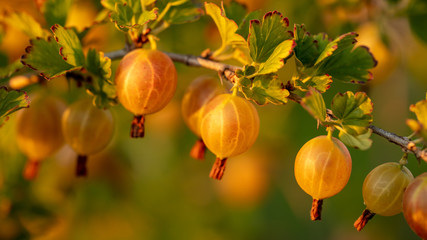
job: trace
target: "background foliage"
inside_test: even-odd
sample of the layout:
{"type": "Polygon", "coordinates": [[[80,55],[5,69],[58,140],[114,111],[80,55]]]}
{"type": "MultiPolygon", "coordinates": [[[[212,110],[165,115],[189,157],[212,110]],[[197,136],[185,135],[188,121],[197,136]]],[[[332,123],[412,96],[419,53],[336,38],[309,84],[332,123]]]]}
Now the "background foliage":
{"type": "MultiPolygon", "coordinates": [[[[22,179],[21,174],[25,159],[16,146],[13,114],[0,131],[0,239],[270,239],[418,239],[406,223],[402,214],[391,217],[376,216],[362,232],[357,232],[352,225],[364,208],[361,191],[363,180],[370,170],[381,163],[399,160],[402,154],[399,148],[376,136],[372,136],[373,145],[367,152],[349,148],[353,161],[353,170],[349,183],[340,194],[325,201],[322,222],[311,222],[308,215],[312,199],[298,187],[293,174],[293,162],[299,148],[311,138],[326,133],[304,109],[294,103],[281,106],[269,105],[258,108],[261,123],[260,136],[251,151],[229,160],[226,174],[221,182],[211,180],[208,176],[214,157],[211,153],[205,162],[195,161],[187,155],[196,138],[183,123],[180,114],[180,102],[186,87],[197,76],[206,74],[216,76],[209,70],[176,64],[178,72],[178,89],[172,102],[162,111],[147,117],[147,133],[145,139],[129,139],[128,129],[132,116],[120,106],[112,107],[116,123],[115,136],[107,149],[89,159],[89,176],[83,180],[74,177],[75,155],[69,147],[64,147],[53,157],[44,161],[40,174],[33,183],[22,179]]],[[[422,1],[412,1],[406,13],[393,12],[400,1],[303,0],[297,1],[246,1],[250,9],[277,10],[290,19],[290,24],[303,23],[312,33],[325,32],[332,38],[353,30],[360,34],[359,41],[370,46],[380,65],[374,70],[374,80],[363,86],[334,82],[324,96],[328,108],[336,92],[366,91],[374,103],[373,124],[401,135],[408,135],[412,131],[405,125],[406,118],[415,118],[408,106],[425,98],[427,82],[425,63],[427,59],[427,45],[422,42],[426,33],[419,27],[425,18],[419,18],[422,1]],[[410,24],[414,26],[416,35],[412,34],[410,24]]],[[[202,16],[199,21],[182,25],[175,25],[159,35],[158,49],[166,51],[198,55],[206,48],[218,49],[223,43],[210,16],[202,16]]],[[[47,21],[81,29],[92,24],[102,7],[98,1],[55,1],[70,5],[67,19],[60,14],[46,17],[47,21]]],[[[111,23],[95,25],[83,39],[83,52],[91,48],[107,52],[124,48],[124,35],[111,23]]],[[[29,40],[20,30],[5,22],[1,26],[0,65],[11,63],[25,53],[29,40]]],[[[69,103],[88,94],[61,77],[48,82],[47,87],[52,94],[60,96],[69,103]]],[[[25,11],[39,21],[43,19],[35,6],[35,1],[9,1],[1,0],[1,9],[25,11]]],[[[411,154],[408,167],[415,176],[426,171],[425,163],[418,164],[411,154]]],[[[71,67],[90,63],[88,59],[80,58],[71,63],[71,67]]],[[[43,30],[30,29],[35,36],[44,35],[43,30]]],[[[31,85],[25,91],[34,92],[41,86],[31,85]]],[[[119,61],[111,61],[113,72],[119,61]]],[[[283,71],[278,74],[283,78],[287,72],[283,71]]]]}

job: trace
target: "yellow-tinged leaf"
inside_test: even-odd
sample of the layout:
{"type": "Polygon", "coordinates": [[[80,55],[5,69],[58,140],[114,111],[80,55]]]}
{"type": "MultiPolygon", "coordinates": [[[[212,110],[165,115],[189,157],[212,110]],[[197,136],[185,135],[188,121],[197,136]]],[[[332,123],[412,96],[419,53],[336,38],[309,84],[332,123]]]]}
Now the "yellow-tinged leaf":
{"type": "MultiPolygon", "coordinates": [[[[232,57],[235,50],[239,48],[240,53],[244,53],[246,56],[246,49],[248,49],[247,43],[245,39],[240,35],[236,33],[238,27],[237,23],[230,19],[226,17],[225,12],[223,6],[219,7],[212,3],[205,3],[206,14],[212,17],[217,27],[221,37],[222,43],[221,47],[213,53],[212,57],[219,58],[223,55],[228,55],[232,57]]],[[[243,59],[247,59],[247,57],[243,59]]]]}
{"type": "Polygon", "coordinates": [[[417,120],[409,119],[407,120],[407,124],[413,131],[418,133],[421,137],[423,137],[425,142],[427,142],[427,100],[422,100],[410,106],[410,111],[414,112],[416,114],[417,120]]]}

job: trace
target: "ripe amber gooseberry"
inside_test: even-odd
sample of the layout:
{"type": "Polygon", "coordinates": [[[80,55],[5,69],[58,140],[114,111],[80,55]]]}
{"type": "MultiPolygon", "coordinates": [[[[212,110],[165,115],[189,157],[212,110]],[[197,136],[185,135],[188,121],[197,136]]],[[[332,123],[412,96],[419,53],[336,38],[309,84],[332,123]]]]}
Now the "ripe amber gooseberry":
{"type": "Polygon", "coordinates": [[[127,54],[121,61],[117,69],[115,77],[118,98],[121,103],[126,109],[134,114],[134,118],[131,129],[131,137],[135,138],[144,136],[144,115],[154,113],[160,110],[166,106],[172,98],[175,92],[177,83],[177,75],[175,67],[171,59],[165,54],[157,50],[141,49],[136,49],[127,54]]]}
{"type": "Polygon", "coordinates": [[[227,158],[241,154],[250,148],[257,138],[259,131],[259,116],[254,106],[246,100],[240,97],[230,94],[220,94],[210,101],[206,106],[205,114],[203,117],[200,128],[201,130],[201,136],[208,149],[216,155],[216,159],[209,176],[214,179],[220,180],[223,175],[227,158]]]}
{"type": "Polygon", "coordinates": [[[20,149],[28,158],[23,174],[26,179],[30,180],[36,177],[40,161],[48,157],[59,149],[64,144],[64,140],[61,129],[61,117],[66,107],[65,103],[56,97],[37,95],[32,100],[29,108],[19,111],[17,115],[17,142],[20,149]]]}
{"type": "Polygon", "coordinates": [[[62,128],[66,143],[67,143],[78,153],[76,173],[77,176],[85,176],[87,173],[86,167],[87,155],[93,154],[98,152],[105,148],[112,138],[113,132],[113,118],[111,113],[108,109],[104,110],[94,107],[90,100],[81,100],[72,104],[64,113],[62,117],[62,128]]]}
{"type": "Polygon", "coordinates": [[[419,236],[423,239],[427,239],[427,172],[426,172],[416,177],[414,181],[410,183],[404,193],[403,198],[403,214],[407,222],[413,231],[419,236]]]}
{"type": "Polygon", "coordinates": [[[216,96],[224,92],[218,83],[218,80],[212,77],[208,76],[200,76],[193,81],[188,87],[182,100],[181,107],[183,118],[185,122],[192,132],[199,137],[196,143],[193,147],[190,152],[190,156],[196,159],[202,160],[204,158],[206,146],[201,138],[201,133],[200,129],[201,121],[205,111],[205,105],[216,96]]]}
{"type": "Polygon", "coordinates": [[[339,140],[330,136],[318,136],[305,143],[299,151],[296,157],[294,171],[298,185],[308,194],[312,196],[313,200],[311,212],[311,220],[321,220],[321,209],[323,200],[337,194],[344,188],[348,181],[351,173],[352,164],[351,157],[345,145],[339,140]]]}
{"type": "Polygon", "coordinates": [[[363,184],[362,192],[364,201],[366,208],[354,224],[354,226],[358,231],[362,230],[369,220],[376,214],[384,216],[392,216],[402,212],[402,202],[403,194],[407,186],[413,179],[412,173],[404,166],[396,162],[389,162],[380,165],[373,169],[366,177],[363,184]]]}

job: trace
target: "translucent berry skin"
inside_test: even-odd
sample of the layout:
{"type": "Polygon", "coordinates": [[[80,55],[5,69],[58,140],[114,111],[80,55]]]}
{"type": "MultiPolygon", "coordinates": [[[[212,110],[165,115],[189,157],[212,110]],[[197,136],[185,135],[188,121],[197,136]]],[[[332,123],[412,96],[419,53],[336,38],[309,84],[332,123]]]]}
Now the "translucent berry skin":
{"type": "Polygon", "coordinates": [[[206,106],[206,112],[202,120],[201,127],[201,136],[208,149],[216,155],[219,159],[223,159],[241,154],[250,148],[257,138],[259,131],[259,116],[254,106],[246,100],[240,97],[229,94],[220,94],[210,101],[206,106]]]}
{"type": "Polygon", "coordinates": [[[328,198],[338,193],[344,188],[348,181],[351,173],[352,164],[351,157],[345,145],[337,139],[333,137],[330,139],[326,136],[318,136],[305,143],[299,151],[296,157],[294,171],[296,179],[298,184],[305,192],[313,197],[313,199],[323,199],[328,198]]]}
{"type": "Polygon", "coordinates": [[[224,92],[218,83],[218,79],[208,76],[202,76],[195,79],[188,87],[184,96],[182,100],[181,109],[183,118],[185,122],[192,132],[199,137],[201,136],[200,125],[201,127],[201,121],[205,111],[205,105],[216,96],[224,92]]]}
{"type": "Polygon", "coordinates": [[[129,111],[136,115],[144,115],[154,113],[160,110],[166,106],[172,98],[175,92],[177,83],[177,75],[175,67],[171,59],[165,54],[157,50],[141,49],[136,49],[127,54],[121,61],[116,71],[115,80],[118,98],[121,104],[129,111]]]}
{"type": "Polygon", "coordinates": [[[65,140],[79,155],[88,155],[96,153],[102,150],[111,140],[113,133],[113,118],[111,112],[108,110],[102,110],[95,107],[90,100],[82,100],[74,103],[65,111],[62,117],[62,128],[65,140]]]}
{"type": "Polygon", "coordinates": [[[64,143],[64,138],[61,129],[61,117],[66,107],[65,103],[59,99],[51,96],[43,96],[39,95],[31,99],[30,107],[19,111],[17,115],[17,140],[18,146],[23,153],[28,157],[30,161],[40,161],[48,157],[60,148],[64,143]]]}
{"type": "Polygon", "coordinates": [[[371,212],[384,216],[392,216],[402,212],[402,204],[403,194],[407,186],[414,178],[411,172],[405,167],[396,162],[388,162],[378,166],[371,171],[364,180],[362,192],[365,205],[371,212]]]}
{"type": "Polygon", "coordinates": [[[411,228],[417,235],[423,239],[427,239],[427,172],[416,177],[414,181],[408,185],[403,197],[403,213],[405,218],[407,222],[411,228]]]}

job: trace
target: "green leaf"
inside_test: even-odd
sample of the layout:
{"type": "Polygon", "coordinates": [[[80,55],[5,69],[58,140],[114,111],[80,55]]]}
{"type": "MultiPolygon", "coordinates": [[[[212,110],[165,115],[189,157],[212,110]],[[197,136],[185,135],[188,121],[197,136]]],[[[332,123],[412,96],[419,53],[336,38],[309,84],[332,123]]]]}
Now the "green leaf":
{"type": "Polygon", "coordinates": [[[414,112],[416,114],[417,120],[409,119],[407,121],[408,126],[415,132],[419,134],[424,140],[427,144],[427,93],[426,96],[426,100],[423,100],[411,105],[410,107],[410,111],[414,112]]]}
{"type": "Polygon", "coordinates": [[[284,66],[284,59],[288,58],[292,53],[295,46],[295,42],[292,38],[292,40],[286,40],[278,45],[274,50],[273,52],[265,62],[260,64],[259,67],[257,74],[265,74],[274,73],[284,66]]]}
{"type": "Polygon", "coordinates": [[[115,93],[116,95],[116,90],[114,86],[115,85],[111,85],[107,84],[106,86],[105,84],[100,94],[94,95],[94,104],[99,108],[105,109],[118,104],[118,103],[115,93]]]}
{"type": "Polygon", "coordinates": [[[103,80],[109,80],[111,76],[111,59],[107,57],[105,57],[103,52],[98,52],[94,49],[89,49],[88,53],[87,54],[85,67],[88,71],[96,76],[97,76],[103,80]]]}
{"type": "Polygon", "coordinates": [[[294,27],[294,37],[296,42],[296,46],[294,49],[296,56],[301,63],[306,67],[310,67],[314,65],[316,61],[319,57],[321,52],[325,49],[326,46],[329,42],[327,34],[321,33],[314,36],[307,32],[303,24],[299,25],[297,23],[294,27]]]}
{"type": "Polygon", "coordinates": [[[111,58],[105,57],[103,52],[98,52],[94,49],[90,49],[87,55],[85,68],[94,76],[94,81],[91,83],[86,85],[86,87],[90,93],[94,96],[94,101],[95,105],[101,108],[107,108],[117,103],[116,98],[116,91],[113,82],[110,80],[111,76],[111,58]]]}
{"type": "Polygon", "coordinates": [[[356,42],[355,37],[358,35],[355,33],[348,33],[340,36],[331,42],[329,42],[323,50],[320,55],[317,59],[315,65],[317,65],[329,57],[332,56],[333,53],[337,52],[337,53],[341,52],[346,48],[353,47],[353,46],[356,42]]]}
{"type": "Polygon", "coordinates": [[[43,39],[35,39],[30,41],[31,46],[27,47],[26,51],[27,53],[21,58],[21,62],[32,69],[38,71],[43,78],[50,79],[62,75],[69,71],[75,70],[81,67],[76,67],[64,61],[62,57],[59,53],[60,51],[60,47],[56,41],[50,36],[47,40],[43,39]]]}
{"type": "Polygon", "coordinates": [[[81,43],[75,32],[71,29],[66,29],[58,24],[54,24],[51,29],[54,34],[55,39],[60,46],[60,53],[64,60],[68,63],[76,67],[84,66],[85,59],[81,43]]]}
{"type": "Polygon", "coordinates": [[[366,150],[370,148],[372,144],[372,140],[370,138],[372,131],[369,129],[366,133],[359,135],[355,136],[346,132],[345,130],[340,130],[339,137],[342,142],[347,145],[361,150],[366,150]]]}
{"type": "Polygon", "coordinates": [[[276,11],[270,12],[264,15],[262,22],[255,20],[250,21],[250,27],[248,40],[250,52],[251,57],[255,62],[260,63],[266,62],[273,53],[277,46],[286,40],[290,38],[287,29],[289,22],[287,18],[283,18],[282,14],[276,11]]]}
{"type": "Polygon", "coordinates": [[[427,23],[427,2],[424,0],[412,0],[409,5],[407,12],[410,25],[412,31],[422,40],[426,43],[427,43],[427,33],[426,29],[427,23]]]}
{"type": "Polygon", "coordinates": [[[322,94],[314,88],[310,88],[305,97],[301,100],[301,104],[313,117],[321,122],[324,122],[326,118],[326,107],[322,94]]]}
{"type": "Polygon", "coordinates": [[[333,80],[339,80],[345,82],[360,83],[364,83],[368,81],[372,78],[372,74],[368,70],[376,66],[376,61],[373,56],[366,47],[363,46],[353,47],[356,42],[355,37],[358,35],[355,33],[348,33],[341,36],[329,43],[320,55],[316,62],[314,67],[318,69],[315,70],[316,75],[320,75],[327,74],[331,75],[333,80]]]}
{"type": "Polygon", "coordinates": [[[242,21],[245,17],[247,13],[247,10],[245,6],[235,1],[230,1],[228,5],[226,5],[225,10],[225,14],[232,20],[238,24],[242,22],[242,21]]]}
{"type": "Polygon", "coordinates": [[[88,84],[85,85],[86,88],[89,94],[93,95],[93,101],[96,106],[100,108],[108,108],[117,104],[117,101],[115,85],[111,84],[110,83],[105,81],[101,78],[97,78],[97,80],[92,83],[88,84]]]}
{"type": "Polygon", "coordinates": [[[135,25],[136,24],[132,24],[132,19],[134,15],[133,10],[126,2],[122,3],[116,2],[115,4],[115,8],[114,12],[112,12],[110,16],[111,20],[115,23],[117,29],[121,31],[126,31],[130,28],[134,27],[135,25]]]}
{"type": "Polygon", "coordinates": [[[264,105],[269,103],[278,104],[285,104],[289,95],[289,91],[285,87],[284,83],[278,79],[277,75],[273,74],[269,74],[265,75],[256,75],[253,79],[243,78],[240,82],[240,91],[244,94],[246,98],[252,100],[256,103],[260,105],[264,105]]]}
{"type": "Polygon", "coordinates": [[[361,134],[366,133],[368,127],[372,121],[372,117],[373,105],[370,99],[365,92],[358,92],[355,94],[349,91],[345,92],[347,93],[341,94],[339,93],[333,98],[331,108],[334,115],[342,125],[346,132],[352,135],[357,135],[361,134]]]}
{"type": "Polygon", "coordinates": [[[0,87],[0,128],[4,123],[4,122],[8,120],[8,115],[9,115],[16,111],[20,109],[29,107],[29,102],[27,94],[25,92],[18,90],[9,90],[5,87],[0,87]]]}
{"type": "Polygon", "coordinates": [[[259,10],[255,11],[248,13],[240,23],[236,33],[240,35],[245,39],[247,39],[249,34],[250,22],[252,20],[256,20],[260,18],[261,16],[261,12],[262,11],[259,10]]]}
{"type": "Polygon", "coordinates": [[[312,76],[307,77],[304,79],[295,79],[294,83],[295,87],[302,91],[307,91],[312,87],[319,91],[323,93],[330,88],[330,84],[332,83],[332,77],[326,74],[325,75],[317,76],[312,77],[312,76]]]}
{"type": "Polygon", "coordinates": [[[376,61],[367,48],[362,46],[354,47],[356,42],[355,38],[357,34],[352,32],[342,35],[329,43],[327,34],[318,34],[313,36],[306,31],[304,25],[295,25],[294,30],[294,35],[296,42],[295,52],[297,59],[301,62],[303,66],[300,70],[300,78],[305,79],[309,77],[321,76],[326,74],[331,76],[333,80],[339,80],[345,82],[360,83],[364,83],[370,80],[373,76],[368,70],[376,66],[376,61]]]}
{"type": "MultiPolygon", "coordinates": [[[[9,77],[14,73],[23,68],[23,66],[20,59],[19,59],[4,67],[0,67],[0,79],[8,78],[9,77]]],[[[0,84],[3,84],[3,81],[0,80],[0,84]]]]}
{"type": "Polygon", "coordinates": [[[58,24],[63,26],[65,25],[68,14],[68,10],[69,10],[71,6],[72,0],[47,0],[44,5],[44,12],[43,12],[47,23],[49,27],[55,25],[53,24],[58,24]]]}
{"type": "Polygon", "coordinates": [[[191,22],[198,20],[203,13],[202,9],[196,6],[193,2],[189,1],[174,1],[176,2],[172,2],[172,5],[163,18],[164,21],[170,24],[181,24],[191,22]]]}
{"type": "Polygon", "coordinates": [[[40,25],[33,17],[29,15],[24,12],[15,12],[8,15],[7,15],[5,19],[6,23],[11,26],[25,33],[30,39],[34,39],[38,37],[43,38],[47,37],[50,33],[43,29],[40,25]]]}
{"type": "Polygon", "coordinates": [[[158,13],[158,9],[156,8],[151,9],[153,10],[148,11],[144,11],[140,16],[138,20],[138,24],[143,25],[147,23],[156,19],[157,19],[158,13]]]}
{"type": "Polygon", "coordinates": [[[231,20],[226,17],[224,9],[220,8],[216,5],[212,3],[205,3],[206,14],[212,17],[219,31],[222,41],[221,47],[212,54],[212,57],[219,60],[222,60],[221,56],[225,56],[224,59],[231,58],[236,49],[241,48],[244,56],[245,54],[245,49],[248,49],[246,41],[242,36],[236,33],[236,31],[238,28],[237,24],[232,20],[231,20]]]}
{"type": "Polygon", "coordinates": [[[256,74],[256,68],[254,66],[250,65],[245,65],[243,69],[243,72],[244,76],[250,76],[254,74],[255,72],[256,74]]]}
{"type": "Polygon", "coordinates": [[[331,107],[333,115],[336,119],[331,121],[340,132],[339,137],[344,143],[350,146],[364,150],[369,148],[372,142],[369,138],[372,132],[368,128],[372,121],[372,114],[373,106],[369,97],[363,92],[358,92],[355,94],[349,91],[343,94],[338,94],[333,98],[331,107]]]}
{"type": "Polygon", "coordinates": [[[162,20],[168,24],[181,24],[191,22],[198,20],[203,13],[202,9],[197,6],[194,1],[186,0],[174,0],[176,1],[168,0],[157,0],[155,5],[159,8],[159,12],[162,20]]]}

